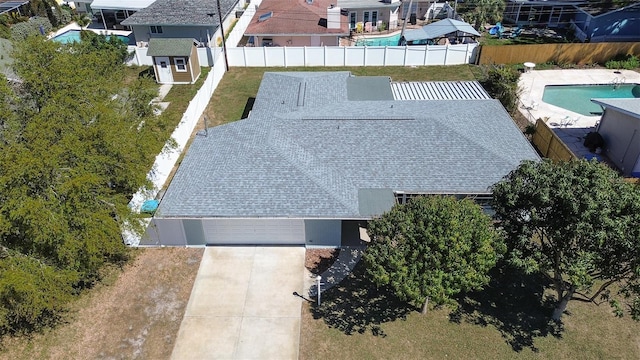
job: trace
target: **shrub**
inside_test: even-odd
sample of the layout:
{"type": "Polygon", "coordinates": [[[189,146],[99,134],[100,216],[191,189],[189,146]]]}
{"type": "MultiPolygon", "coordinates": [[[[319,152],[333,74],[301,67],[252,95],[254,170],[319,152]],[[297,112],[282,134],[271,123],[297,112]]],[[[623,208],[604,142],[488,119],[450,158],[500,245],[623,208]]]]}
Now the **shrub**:
{"type": "Polygon", "coordinates": [[[50,21],[46,18],[42,17],[34,17],[25,22],[21,22],[16,24],[11,27],[11,35],[12,39],[21,41],[27,38],[27,37],[40,34],[40,25],[45,33],[49,33],[53,28],[50,21]]]}
{"type": "Polygon", "coordinates": [[[605,67],[609,69],[621,69],[632,70],[640,67],[640,60],[636,56],[632,55],[626,55],[626,57],[618,56],[610,60],[605,63],[605,67]]]}
{"type": "Polygon", "coordinates": [[[69,10],[65,8],[61,8],[60,11],[53,11],[52,16],[53,14],[54,21],[52,21],[58,25],[58,26],[63,25],[65,25],[71,22],[72,18],[72,14],[69,10]]]}
{"type": "Polygon", "coordinates": [[[5,252],[0,260],[0,334],[12,333],[37,330],[55,323],[65,309],[65,305],[72,297],[75,278],[73,273],[58,270],[36,259],[20,255],[14,256],[9,255],[5,252]]]}
{"type": "Polygon", "coordinates": [[[517,104],[519,95],[521,90],[518,86],[518,82],[520,74],[516,68],[502,65],[494,65],[487,68],[483,68],[484,72],[484,79],[481,83],[491,96],[499,100],[508,112],[512,113],[517,110],[517,104]]]}

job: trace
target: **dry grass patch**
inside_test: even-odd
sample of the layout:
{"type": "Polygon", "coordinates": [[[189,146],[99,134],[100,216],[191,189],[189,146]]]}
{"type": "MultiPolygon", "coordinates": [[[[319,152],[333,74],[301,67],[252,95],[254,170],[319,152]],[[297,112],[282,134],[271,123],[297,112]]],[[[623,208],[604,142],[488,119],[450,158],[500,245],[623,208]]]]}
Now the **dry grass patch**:
{"type": "Polygon", "coordinates": [[[58,327],[30,337],[4,338],[0,344],[0,359],[23,359],[166,359],[170,356],[204,249],[200,248],[149,248],[132,250],[137,253],[136,259],[120,270],[115,268],[107,281],[84,295],[75,303],[69,313],[68,322],[58,327]]]}

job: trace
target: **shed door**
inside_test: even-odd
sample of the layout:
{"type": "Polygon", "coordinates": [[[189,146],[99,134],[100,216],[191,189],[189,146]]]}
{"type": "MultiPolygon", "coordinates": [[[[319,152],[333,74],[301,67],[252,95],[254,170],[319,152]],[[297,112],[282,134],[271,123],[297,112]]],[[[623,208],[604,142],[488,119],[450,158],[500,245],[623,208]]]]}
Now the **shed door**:
{"type": "Polygon", "coordinates": [[[169,61],[169,57],[155,57],[155,62],[156,74],[158,78],[158,83],[173,83],[173,79],[170,65],[169,61]]]}
{"type": "Polygon", "coordinates": [[[204,219],[203,226],[205,237],[207,244],[264,244],[268,245],[275,244],[305,244],[304,220],[300,219],[204,219]]]}

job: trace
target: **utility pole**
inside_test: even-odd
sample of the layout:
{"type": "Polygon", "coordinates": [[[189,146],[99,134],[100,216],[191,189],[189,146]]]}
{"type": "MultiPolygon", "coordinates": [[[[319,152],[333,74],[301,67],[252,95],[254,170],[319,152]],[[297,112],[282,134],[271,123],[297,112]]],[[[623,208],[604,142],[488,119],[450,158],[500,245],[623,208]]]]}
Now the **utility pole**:
{"type": "MultiPolygon", "coordinates": [[[[223,52],[225,63],[225,71],[229,70],[227,55],[226,43],[222,16],[220,4],[220,0],[216,0],[217,9],[219,21],[219,25],[221,33],[222,38],[223,52]]],[[[214,14],[208,14],[207,15],[211,16],[214,14]]]]}
{"type": "Polygon", "coordinates": [[[412,6],[413,0],[410,0],[409,3],[408,10],[408,14],[405,14],[402,28],[400,36],[400,42],[403,39],[406,26],[406,25],[410,18],[412,11],[412,6]],[[409,19],[406,18],[409,17],[409,19]]]}

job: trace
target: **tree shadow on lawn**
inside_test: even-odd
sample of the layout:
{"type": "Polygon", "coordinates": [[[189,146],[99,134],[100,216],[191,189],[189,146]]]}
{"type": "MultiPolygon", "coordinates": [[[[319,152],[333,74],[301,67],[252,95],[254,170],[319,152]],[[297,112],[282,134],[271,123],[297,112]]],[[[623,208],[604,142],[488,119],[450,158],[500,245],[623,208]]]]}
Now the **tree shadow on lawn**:
{"type": "Polygon", "coordinates": [[[549,281],[540,274],[529,275],[525,274],[520,270],[505,266],[505,267],[493,269],[491,282],[481,291],[470,293],[460,299],[458,309],[450,314],[450,321],[456,323],[464,322],[485,326],[491,325],[497,328],[507,343],[517,352],[521,351],[525,348],[529,348],[534,352],[539,352],[534,343],[535,338],[550,335],[560,339],[564,330],[562,324],[551,320],[551,316],[553,308],[551,299],[544,294],[545,288],[549,287],[549,281]]]}
{"type": "Polygon", "coordinates": [[[416,308],[397,298],[389,287],[377,287],[367,276],[364,263],[360,262],[349,275],[337,286],[322,292],[321,305],[314,304],[311,309],[315,319],[322,318],[329,327],[337,329],[348,335],[356,333],[364,333],[370,330],[373,335],[385,337],[386,335],[380,326],[383,323],[405,318],[409,313],[416,310],[416,308]]]}

